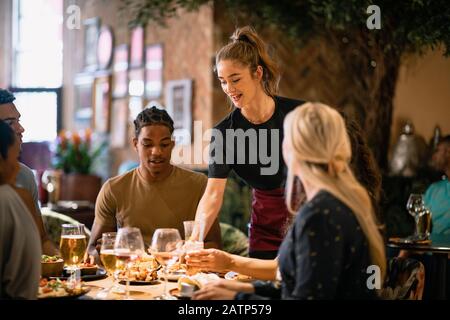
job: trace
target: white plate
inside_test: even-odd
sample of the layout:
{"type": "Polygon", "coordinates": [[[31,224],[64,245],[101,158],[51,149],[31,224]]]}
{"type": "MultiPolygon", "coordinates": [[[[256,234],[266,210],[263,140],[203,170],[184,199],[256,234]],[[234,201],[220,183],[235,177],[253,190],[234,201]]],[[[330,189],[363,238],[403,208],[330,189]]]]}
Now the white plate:
{"type": "Polygon", "coordinates": [[[230,280],[235,280],[243,282],[250,282],[254,280],[253,278],[244,275],[240,275],[239,273],[233,271],[229,271],[231,272],[226,273],[224,277],[225,279],[230,280]],[[241,277],[243,278],[238,278],[241,277]]]}
{"type": "MultiPolygon", "coordinates": [[[[186,276],[186,272],[183,270],[181,271],[177,271],[168,273],[167,275],[167,279],[170,281],[178,281],[178,279],[182,276],[186,276]]],[[[158,278],[161,280],[165,280],[166,276],[164,274],[163,276],[162,270],[159,270],[158,273],[158,278]]]]}

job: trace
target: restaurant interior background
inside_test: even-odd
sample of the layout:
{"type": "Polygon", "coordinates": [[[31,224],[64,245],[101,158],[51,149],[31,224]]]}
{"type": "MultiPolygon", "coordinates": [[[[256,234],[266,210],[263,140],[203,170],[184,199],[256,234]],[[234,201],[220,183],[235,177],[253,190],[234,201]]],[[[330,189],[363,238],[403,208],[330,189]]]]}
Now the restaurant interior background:
{"type": "MultiPolygon", "coordinates": [[[[130,14],[121,9],[126,0],[1,0],[0,5],[0,87],[14,90],[25,130],[22,160],[36,170],[39,179],[52,165],[52,157],[58,132],[62,129],[72,132],[92,128],[94,144],[106,143],[108,147],[104,148],[93,167],[93,173],[104,180],[115,175],[130,163],[137,161],[137,156],[130,144],[133,133],[132,119],[147,105],[165,106],[174,118],[176,129],[189,131],[193,136],[179,141],[184,153],[192,148],[195,135],[204,132],[225,116],[230,109],[213,71],[214,54],[227,40],[236,25],[244,25],[244,19],[218,1],[210,1],[193,11],[179,9],[176,16],[167,19],[165,27],[151,20],[144,28],[129,26],[130,14]],[[201,132],[194,130],[193,123],[198,120],[203,122],[201,132]]],[[[392,97],[392,119],[390,127],[380,128],[389,131],[387,140],[377,142],[373,148],[388,149],[387,159],[391,160],[393,149],[407,121],[414,126],[414,134],[428,144],[439,126],[441,135],[450,134],[450,59],[444,57],[445,48],[441,45],[426,49],[423,54],[406,54],[401,57],[392,97]]],[[[328,44],[316,39],[301,48],[279,29],[270,26],[258,25],[258,30],[273,48],[281,63],[283,74],[280,85],[280,94],[301,99],[322,101],[360,115],[358,108],[349,97],[355,87],[351,82],[359,79],[341,75],[342,70],[333,70],[337,53],[329,50],[328,44]]],[[[415,171],[413,175],[392,178],[387,163],[381,163],[384,175],[385,198],[383,204],[389,235],[406,235],[414,225],[404,208],[405,198],[415,187],[420,188],[415,171]]],[[[249,189],[236,178],[229,181],[221,218],[245,231],[249,215],[249,189]]],[[[384,65],[374,59],[363,72],[375,72],[384,65]]],[[[193,169],[205,171],[207,167],[204,160],[187,166],[193,169]]],[[[55,200],[84,200],[70,193],[55,200]]],[[[48,195],[42,188],[41,201],[49,201],[48,195]]],[[[352,38],[343,36],[342,43],[352,42],[352,38]]],[[[363,7],[361,14],[369,17],[363,7]]],[[[95,192],[87,198],[95,199],[95,192]]],[[[202,141],[205,148],[208,141],[202,141]]]]}

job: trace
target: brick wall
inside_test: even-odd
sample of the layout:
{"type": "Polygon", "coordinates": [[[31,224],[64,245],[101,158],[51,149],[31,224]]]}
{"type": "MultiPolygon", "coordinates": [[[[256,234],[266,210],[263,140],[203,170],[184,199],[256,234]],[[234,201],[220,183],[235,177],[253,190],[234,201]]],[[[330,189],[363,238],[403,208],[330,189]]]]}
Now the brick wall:
{"type": "MultiPolygon", "coordinates": [[[[203,131],[212,126],[212,99],[213,93],[211,64],[213,53],[213,25],[212,6],[202,6],[198,12],[189,13],[180,12],[178,17],[171,19],[167,22],[167,28],[158,26],[150,23],[145,30],[145,45],[157,43],[162,43],[164,50],[164,62],[163,81],[174,80],[189,78],[193,79],[192,115],[194,120],[203,120],[203,131]]],[[[64,126],[69,129],[73,128],[74,90],[73,83],[75,75],[82,71],[83,57],[83,30],[69,30],[65,27],[64,35],[64,126]]],[[[65,8],[72,3],[81,7],[82,20],[94,17],[99,17],[102,23],[111,26],[114,32],[115,46],[129,42],[130,34],[126,19],[120,13],[118,0],[65,0],[65,8]]],[[[118,167],[121,162],[129,159],[138,160],[133,148],[129,147],[112,151],[112,160],[111,175],[115,175],[118,167]]],[[[133,128],[129,122],[129,140],[131,141],[133,128]]],[[[164,105],[164,95],[157,101],[164,105]]],[[[205,164],[197,164],[191,166],[204,168],[205,164]]]]}

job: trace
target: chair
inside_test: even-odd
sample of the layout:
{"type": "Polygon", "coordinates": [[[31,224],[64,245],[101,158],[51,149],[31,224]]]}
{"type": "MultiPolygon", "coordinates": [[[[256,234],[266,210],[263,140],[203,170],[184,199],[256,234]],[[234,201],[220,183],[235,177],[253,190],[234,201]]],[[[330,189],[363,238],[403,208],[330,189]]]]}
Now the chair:
{"type": "Polygon", "coordinates": [[[425,269],[423,264],[417,260],[409,258],[394,257],[394,258],[389,259],[388,264],[387,274],[384,286],[381,292],[381,298],[388,300],[422,300],[425,283],[425,269]]]}
{"type": "Polygon", "coordinates": [[[229,224],[223,223],[221,221],[220,226],[222,238],[222,250],[232,254],[243,256],[248,256],[249,241],[246,235],[241,231],[235,227],[229,224]]]}
{"type": "MultiPolygon", "coordinates": [[[[62,224],[79,224],[80,222],[66,215],[52,211],[46,208],[42,208],[41,212],[45,228],[50,239],[57,246],[59,246],[60,238],[61,236],[62,224]]],[[[85,230],[87,243],[88,242],[91,234],[90,230],[85,225],[85,230]]]]}

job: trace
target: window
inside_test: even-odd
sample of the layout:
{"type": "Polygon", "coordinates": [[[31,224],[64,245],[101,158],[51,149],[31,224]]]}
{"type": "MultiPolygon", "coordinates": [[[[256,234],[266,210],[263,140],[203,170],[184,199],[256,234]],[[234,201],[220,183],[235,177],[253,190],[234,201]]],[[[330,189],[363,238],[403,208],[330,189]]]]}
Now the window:
{"type": "Polygon", "coordinates": [[[16,97],[15,105],[22,116],[21,122],[25,130],[23,142],[46,141],[53,141],[56,137],[57,131],[61,126],[60,120],[61,98],[62,74],[63,62],[62,58],[63,50],[62,32],[63,20],[63,0],[14,0],[13,13],[13,66],[11,83],[12,83],[11,91],[13,91],[16,97]]]}
{"type": "Polygon", "coordinates": [[[13,89],[16,99],[14,103],[21,115],[21,124],[25,129],[23,136],[23,142],[51,141],[55,140],[58,129],[57,126],[58,121],[57,116],[56,107],[58,104],[59,91],[51,90],[34,91],[33,89],[29,90],[13,89]]]}
{"type": "Polygon", "coordinates": [[[15,0],[14,5],[13,35],[14,61],[14,66],[12,83],[14,87],[55,88],[60,87],[62,83],[62,55],[63,51],[62,30],[63,21],[62,8],[62,0],[15,0]]]}

